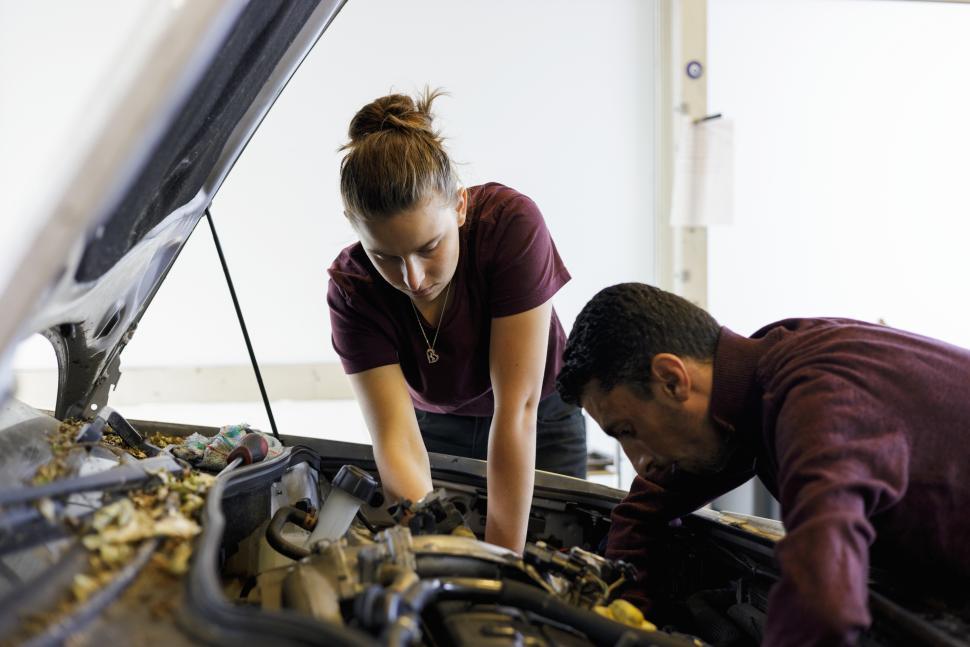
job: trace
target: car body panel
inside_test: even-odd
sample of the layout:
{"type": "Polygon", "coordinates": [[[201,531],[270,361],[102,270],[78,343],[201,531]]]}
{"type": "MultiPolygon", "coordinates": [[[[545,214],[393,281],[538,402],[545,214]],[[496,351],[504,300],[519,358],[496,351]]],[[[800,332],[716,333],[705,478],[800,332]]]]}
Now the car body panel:
{"type": "Polygon", "coordinates": [[[45,221],[37,240],[0,296],[0,305],[9,316],[0,323],[0,384],[9,393],[11,357],[16,340],[40,332],[52,342],[59,364],[59,385],[55,413],[62,418],[79,416],[106,404],[108,390],[119,380],[120,354],[176,257],[257,128],[299,65],[344,3],[339,0],[317,0],[248,2],[207,0],[185,6],[150,56],[87,155],[81,157],[75,176],[62,189],[63,197],[41,216],[45,221]]]}

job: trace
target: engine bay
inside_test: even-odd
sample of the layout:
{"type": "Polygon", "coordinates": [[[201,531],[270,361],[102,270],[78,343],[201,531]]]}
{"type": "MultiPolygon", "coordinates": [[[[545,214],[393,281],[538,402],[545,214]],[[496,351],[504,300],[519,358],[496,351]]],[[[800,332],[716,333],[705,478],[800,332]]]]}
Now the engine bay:
{"type": "Polygon", "coordinates": [[[250,491],[247,501],[225,506],[228,528],[221,575],[225,593],[239,604],[264,610],[293,612],[332,625],[353,628],[391,645],[581,645],[598,644],[701,645],[695,636],[657,629],[631,604],[618,600],[617,591],[636,576],[631,566],[607,560],[594,552],[609,525],[599,512],[556,502],[536,511],[530,523],[530,539],[522,556],[480,540],[484,529],[485,503],[476,488],[453,483],[439,488],[415,504],[394,505],[387,500],[374,476],[356,465],[344,464],[331,479],[301,461],[288,469],[263,492],[250,491]],[[241,526],[256,500],[270,508],[263,520],[243,535],[241,526]]]}
{"type": "MultiPolygon", "coordinates": [[[[248,644],[401,645],[709,645],[744,647],[761,643],[770,591],[780,575],[772,553],[784,530],[772,520],[700,510],[651,534],[651,563],[635,565],[649,576],[629,587],[638,575],[633,565],[603,558],[611,511],[625,493],[577,479],[537,471],[525,549],[521,555],[482,541],[488,504],[483,461],[430,454],[434,491],[417,503],[391,501],[383,492],[369,446],[285,435],[282,452],[264,461],[207,474],[179,458],[178,445],[196,428],[137,422],[138,428],[171,434],[147,456],[115,432],[89,441],[98,421],[78,426],[63,425],[43,414],[25,409],[4,436],[9,473],[37,474],[32,484],[7,488],[0,499],[0,644],[56,644],[82,632],[88,644],[244,645],[248,644]]],[[[965,599],[929,598],[926,591],[874,566],[869,600],[875,622],[859,644],[960,644],[968,629],[965,599]]]]}

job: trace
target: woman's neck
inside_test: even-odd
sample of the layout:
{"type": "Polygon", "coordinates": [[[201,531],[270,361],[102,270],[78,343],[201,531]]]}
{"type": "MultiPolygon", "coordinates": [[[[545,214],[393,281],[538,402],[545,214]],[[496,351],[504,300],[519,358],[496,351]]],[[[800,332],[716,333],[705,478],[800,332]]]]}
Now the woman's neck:
{"type": "Polygon", "coordinates": [[[454,276],[447,286],[437,295],[433,301],[420,304],[412,301],[419,312],[427,324],[434,328],[438,327],[447,304],[451,297],[450,293],[453,288],[454,276]]]}

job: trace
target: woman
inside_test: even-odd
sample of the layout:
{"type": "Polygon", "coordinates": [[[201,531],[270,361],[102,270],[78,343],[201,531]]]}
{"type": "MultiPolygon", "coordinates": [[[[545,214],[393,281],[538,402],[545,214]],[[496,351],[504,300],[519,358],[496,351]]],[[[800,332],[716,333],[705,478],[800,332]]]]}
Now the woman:
{"type": "Polygon", "coordinates": [[[427,451],[487,459],[488,510],[485,539],[519,552],[523,551],[536,468],[585,477],[585,423],[579,409],[563,402],[553,387],[566,337],[549,300],[569,278],[537,207],[528,197],[498,183],[463,188],[432,122],[431,103],[440,93],[427,91],[416,101],[400,93],[382,97],[363,107],[352,120],[341,168],[341,192],[347,216],[360,241],[342,251],[331,267],[328,295],[334,344],[365,415],[383,485],[391,496],[416,501],[432,490],[427,451]]]}

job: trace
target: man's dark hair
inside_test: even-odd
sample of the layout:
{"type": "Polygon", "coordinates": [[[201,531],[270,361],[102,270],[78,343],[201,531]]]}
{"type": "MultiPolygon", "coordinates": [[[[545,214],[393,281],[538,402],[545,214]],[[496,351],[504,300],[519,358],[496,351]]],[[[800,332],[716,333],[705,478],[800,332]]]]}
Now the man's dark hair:
{"type": "Polygon", "coordinates": [[[678,296],[649,285],[638,283],[623,283],[603,289],[585,306],[575,321],[565,349],[563,366],[557,377],[557,388],[563,400],[578,405],[584,389],[595,379],[606,392],[620,384],[625,384],[645,397],[649,397],[650,367],[654,356],[659,353],[669,353],[698,360],[709,360],[713,358],[720,331],[718,322],[703,309],[678,296]]]}

